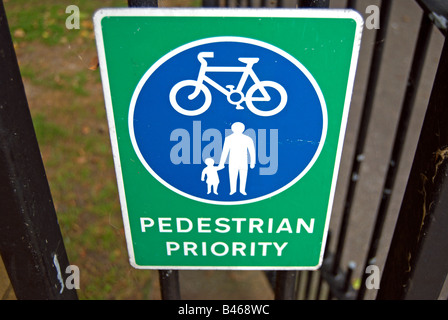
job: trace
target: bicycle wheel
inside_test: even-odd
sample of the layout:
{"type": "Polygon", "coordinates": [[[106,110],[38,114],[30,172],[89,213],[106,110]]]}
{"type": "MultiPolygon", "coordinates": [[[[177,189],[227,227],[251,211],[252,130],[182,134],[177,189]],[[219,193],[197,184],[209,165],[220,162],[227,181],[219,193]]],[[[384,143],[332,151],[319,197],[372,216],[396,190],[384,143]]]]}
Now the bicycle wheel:
{"type": "Polygon", "coordinates": [[[172,106],[176,111],[184,115],[189,116],[196,116],[201,114],[207,110],[210,107],[212,98],[210,91],[205,85],[199,84],[200,88],[200,92],[194,97],[190,98],[191,95],[196,89],[199,83],[195,80],[184,80],[174,85],[170,92],[169,98],[172,106]],[[198,108],[195,106],[191,109],[181,107],[178,101],[183,101],[182,103],[187,107],[195,102],[202,106],[198,108]],[[197,98],[201,96],[202,91],[205,99],[203,103],[200,100],[204,98],[197,98]]]}
{"type": "Polygon", "coordinates": [[[286,105],[287,101],[287,94],[285,89],[279,84],[275,82],[271,81],[262,81],[255,84],[248,89],[246,96],[246,104],[249,110],[253,113],[260,116],[266,117],[275,115],[282,111],[286,105]],[[273,109],[272,105],[268,105],[268,110],[261,109],[256,107],[253,102],[257,102],[261,106],[267,102],[272,102],[271,96],[274,96],[274,102],[275,104],[273,109]],[[254,93],[258,91],[262,96],[253,97],[254,93]],[[261,92],[262,89],[266,90],[267,96],[261,92]]]}

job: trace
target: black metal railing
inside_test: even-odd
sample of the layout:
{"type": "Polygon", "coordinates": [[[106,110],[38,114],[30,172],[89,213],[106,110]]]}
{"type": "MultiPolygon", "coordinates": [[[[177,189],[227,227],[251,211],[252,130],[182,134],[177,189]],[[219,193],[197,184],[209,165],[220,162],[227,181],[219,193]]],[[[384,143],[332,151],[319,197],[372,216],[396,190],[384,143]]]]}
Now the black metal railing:
{"type": "Polygon", "coordinates": [[[52,198],[33,125],[18,64],[11,37],[3,2],[0,0],[0,200],[0,253],[17,297],[23,299],[77,299],[76,290],[62,290],[67,276],[62,271],[69,265],[52,198]]]}

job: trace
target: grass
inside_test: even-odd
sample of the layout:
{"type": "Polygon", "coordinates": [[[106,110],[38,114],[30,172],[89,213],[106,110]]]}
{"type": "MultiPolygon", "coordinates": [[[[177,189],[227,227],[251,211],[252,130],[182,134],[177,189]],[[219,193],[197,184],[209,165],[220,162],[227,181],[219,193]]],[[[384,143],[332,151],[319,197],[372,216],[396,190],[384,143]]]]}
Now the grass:
{"type": "Polygon", "coordinates": [[[46,75],[41,73],[36,73],[36,69],[31,66],[27,65],[21,67],[21,73],[22,77],[29,79],[33,84],[43,86],[53,90],[69,91],[72,90],[75,95],[88,95],[87,91],[85,88],[87,80],[85,71],[80,71],[73,74],[62,73],[58,73],[50,75],[46,75]]]}

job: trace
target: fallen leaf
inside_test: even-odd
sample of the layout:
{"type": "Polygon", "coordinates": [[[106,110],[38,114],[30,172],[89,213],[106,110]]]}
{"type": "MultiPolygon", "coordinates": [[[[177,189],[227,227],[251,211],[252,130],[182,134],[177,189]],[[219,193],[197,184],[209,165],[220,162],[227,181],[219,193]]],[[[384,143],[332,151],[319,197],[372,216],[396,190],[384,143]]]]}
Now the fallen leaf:
{"type": "Polygon", "coordinates": [[[83,126],[82,128],[82,132],[85,136],[86,135],[90,133],[90,127],[86,126],[83,126]]]}
{"type": "Polygon", "coordinates": [[[99,65],[98,56],[96,56],[92,58],[89,65],[89,70],[94,70],[98,69],[99,65]]]}
{"type": "Polygon", "coordinates": [[[14,37],[19,38],[24,38],[26,34],[24,30],[20,28],[18,30],[17,28],[14,32],[14,37]]]}

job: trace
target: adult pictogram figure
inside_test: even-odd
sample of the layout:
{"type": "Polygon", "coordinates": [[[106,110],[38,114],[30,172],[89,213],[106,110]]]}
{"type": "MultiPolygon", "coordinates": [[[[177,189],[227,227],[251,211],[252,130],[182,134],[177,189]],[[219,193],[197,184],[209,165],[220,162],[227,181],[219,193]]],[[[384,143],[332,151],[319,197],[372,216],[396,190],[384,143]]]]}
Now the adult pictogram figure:
{"type": "Polygon", "coordinates": [[[218,168],[219,170],[224,168],[224,165],[228,157],[228,163],[230,187],[230,195],[234,194],[236,191],[238,177],[239,175],[239,190],[241,194],[246,195],[246,190],[245,192],[249,161],[250,159],[250,167],[252,170],[255,166],[255,146],[252,138],[244,134],[245,126],[243,123],[237,122],[231,126],[232,134],[231,134],[225,138],[223,149],[218,168]]]}

